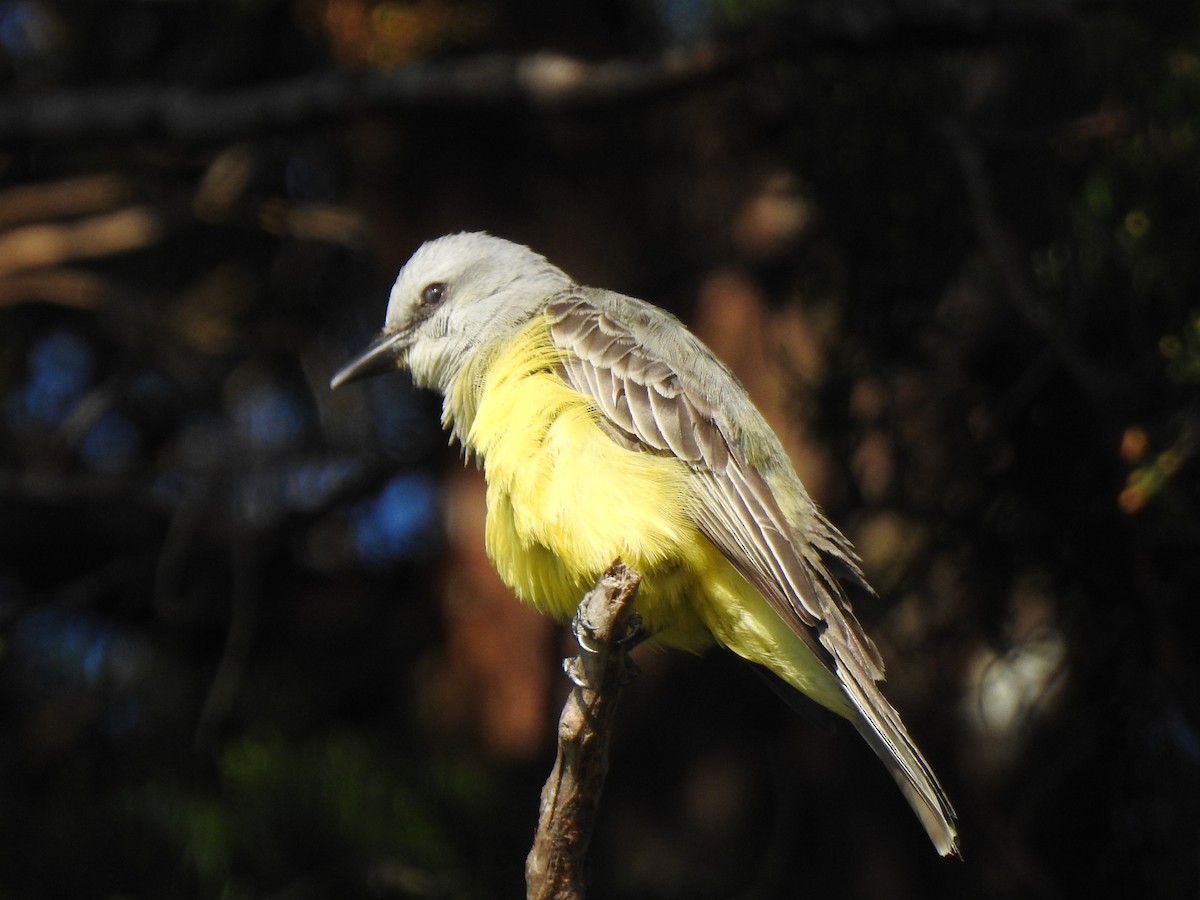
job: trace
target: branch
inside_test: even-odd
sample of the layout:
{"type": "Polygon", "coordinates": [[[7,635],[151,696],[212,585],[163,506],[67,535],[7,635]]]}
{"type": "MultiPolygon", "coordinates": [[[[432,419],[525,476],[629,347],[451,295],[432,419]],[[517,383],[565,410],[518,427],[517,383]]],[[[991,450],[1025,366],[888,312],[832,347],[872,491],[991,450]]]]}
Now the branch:
{"type": "Polygon", "coordinates": [[[537,833],[526,863],[527,900],[578,900],[584,896],[583,869],[607,770],[610,734],[620,688],[629,680],[628,636],[636,621],[632,606],[641,577],[618,559],[581,600],[573,625],[582,652],[563,662],[574,686],[564,706],[558,728],[558,750],[554,766],[543,788],[537,833]]]}
{"type": "Polygon", "coordinates": [[[436,109],[513,105],[557,109],[616,101],[654,93],[721,72],[734,61],[733,56],[713,50],[669,53],[652,60],[616,60],[593,63],[547,53],[523,57],[495,54],[447,62],[417,62],[395,70],[357,73],[330,71],[218,94],[172,85],[113,86],[10,97],[0,101],[0,140],[66,140],[84,137],[159,134],[177,139],[210,142],[292,127],[303,127],[380,109],[436,109]]]}
{"type": "Polygon", "coordinates": [[[902,5],[869,1],[858,3],[777,4],[787,14],[748,16],[741,26],[755,38],[721,47],[671,50],[654,59],[633,58],[591,62],[549,52],[521,56],[494,52],[470,58],[415,62],[396,69],[361,72],[325,71],[224,93],[210,93],[175,84],[136,84],[18,94],[0,98],[0,141],[67,141],[90,137],[156,135],[186,141],[214,143],[292,128],[307,128],[377,110],[468,109],[500,106],[559,111],[652,96],[738,69],[769,68],[774,61],[805,59],[816,51],[874,52],[899,50],[907,53],[993,44],[1027,32],[1060,26],[1081,11],[1116,5],[1116,0],[1050,0],[1014,4],[1000,0],[922,0],[902,5]]]}

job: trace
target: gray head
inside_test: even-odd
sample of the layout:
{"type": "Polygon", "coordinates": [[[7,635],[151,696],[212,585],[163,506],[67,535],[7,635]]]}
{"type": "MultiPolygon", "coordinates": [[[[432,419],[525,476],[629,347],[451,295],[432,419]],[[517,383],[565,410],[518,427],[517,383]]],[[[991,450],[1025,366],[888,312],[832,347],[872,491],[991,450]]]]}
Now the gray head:
{"type": "Polygon", "coordinates": [[[334,388],[358,378],[402,368],[410,371],[416,384],[444,391],[478,346],[516,333],[544,304],[548,297],[571,286],[571,278],[529,248],[480,232],[451,234],[422,244],[401,270],[391,291],[382,335],[368,350],[337,373],[330,384],[334,388]]]}

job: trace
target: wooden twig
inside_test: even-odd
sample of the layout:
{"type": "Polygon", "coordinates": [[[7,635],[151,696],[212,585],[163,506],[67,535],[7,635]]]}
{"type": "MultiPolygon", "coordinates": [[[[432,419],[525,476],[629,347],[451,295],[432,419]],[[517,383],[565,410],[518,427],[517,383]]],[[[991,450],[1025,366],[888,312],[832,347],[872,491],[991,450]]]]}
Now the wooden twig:
{"type": "Polygon", "coordinates": [[[558,750],[553,769],[542,791],[538,827],[526,864],[527,897],[531,900],[579,900],[585,894],[584,865],[607,771],[610,734],[620,688],[629,681],[633,670],[628,659],[628,636],[635,625],[633,603],[641,576],[618,559],[581,600],[572,626],[581,649],[578,655],[564,661],[564,667],[574,685],[561,714],[558,731],[558,750]]]}
{"type": "Polygon", "coordinates": [[[622,59],[594,62],[546,53],[523,56],[488,54],[455,60],[417,62],[394,70],[359,73],[334,70],[310,73],[291,79],[216,94],[168,84],[106,85],[0,98],[0,140],[77,140],[83,137],[157,135],[183,140],[214,142],[275,130],[314,125],[376,110],[462,109],[471,110],[493,106],[521,106],[550,111],[622,102],[688,85],[721,73],[746,59],[713,49],[666,53],[655,59],[622,59]]]}

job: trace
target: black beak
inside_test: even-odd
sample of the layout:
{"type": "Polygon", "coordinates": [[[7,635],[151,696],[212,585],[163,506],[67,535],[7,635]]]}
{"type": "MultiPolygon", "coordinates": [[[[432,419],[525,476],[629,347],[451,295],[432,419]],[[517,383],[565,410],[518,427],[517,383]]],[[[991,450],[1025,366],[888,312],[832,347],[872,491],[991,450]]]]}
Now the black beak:
{"type": "Polygon", "coordinates": [[[360,355],[348,363],[334,375],[330,383],[330,389],[336,389],[345,384],[362,379],[395,371],[397,367],[399,358],[405,348],[405,335],[403,331],[395,334],[382,336],[360,355]]]}

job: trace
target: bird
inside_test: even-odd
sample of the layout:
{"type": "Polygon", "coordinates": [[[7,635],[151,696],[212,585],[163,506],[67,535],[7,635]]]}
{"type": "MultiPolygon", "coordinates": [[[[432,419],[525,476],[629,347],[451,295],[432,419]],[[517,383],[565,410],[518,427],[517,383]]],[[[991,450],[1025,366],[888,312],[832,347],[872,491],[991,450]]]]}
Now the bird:
{"type": "Polygon", "coordinates": [[[812,501],[781,443],[733,372],[675,316],[643,300],[575,283],[565,272],[528,247],[482,232],[459,232],[424,242],[401,268],[390,292],[382,334],[331,378],[332,389],[369,376],[406,369],[414,383],[442,395],[442,425],[482,469],[486,482],[486,551],[503,581],[522,600],[562,623],[570,619],[581,596],[617,558],[642,575],[635,606],[645,632],[657,645],[700,651],[716,642],[850,722],[884,763],[941,855],[960,855],[955,809],[898,714],[879,689],[885,662],[852,611],[842,580],[869,587],[853,546],[812,501]]]}

